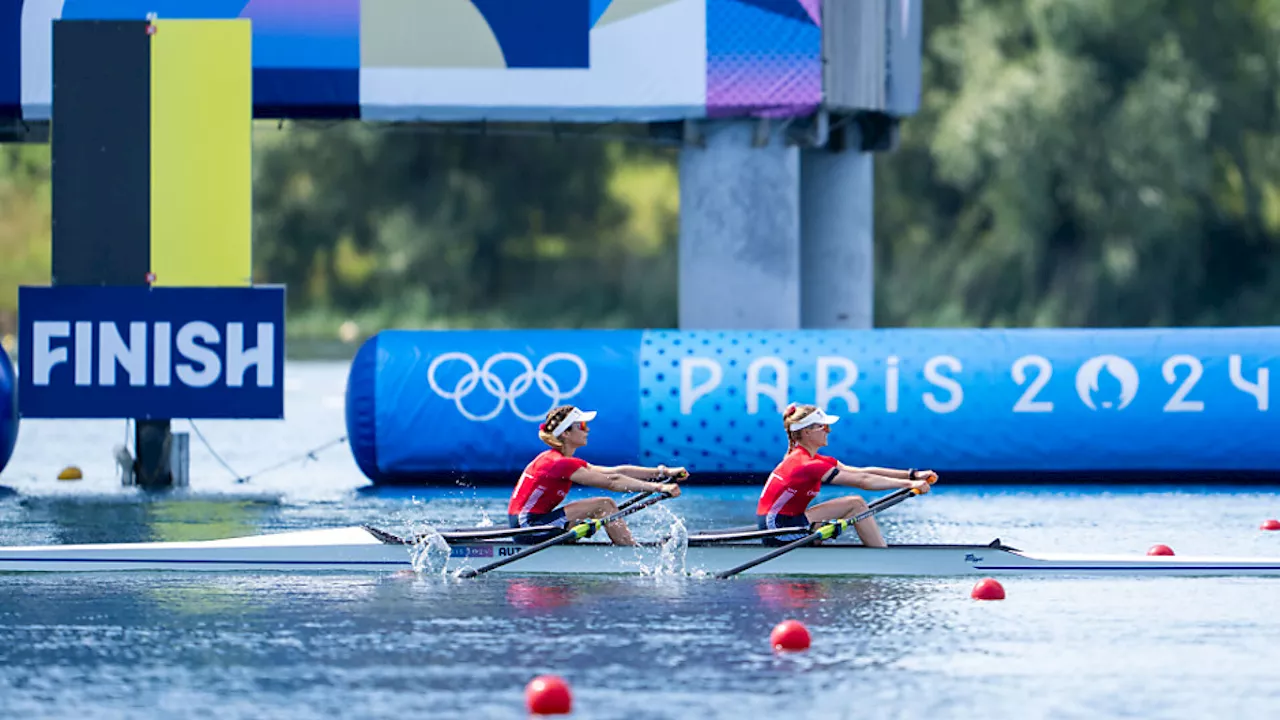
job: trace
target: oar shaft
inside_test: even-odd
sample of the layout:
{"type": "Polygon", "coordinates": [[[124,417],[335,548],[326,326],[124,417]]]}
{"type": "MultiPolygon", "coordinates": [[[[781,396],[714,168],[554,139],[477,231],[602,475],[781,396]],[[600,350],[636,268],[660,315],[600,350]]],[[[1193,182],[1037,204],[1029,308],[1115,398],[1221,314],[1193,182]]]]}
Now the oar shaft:
{"type": "Polygon", "coordinates": [[[829,522],[806,536],[789,543],[753,560],[717,574],[717,579],[723,579],[740,573],[801,547],[812,544],[818,540],[831,538],[849,526],[871,517],[877,513],[901,502],[918,492],[911,489],[901,489],[877,501],[865,511],[851,518],[829,522]]]}
{"type": "Polygon", "coordinates": [[[903,489],[894,492],[869,505],[868,510],[856,516],[850,520],[850,523],[858,522],[879,512],[902,502],[918,493],[911,489],[903,489]]]}
{"type": "MultiPolygon", "coordinates": [[[[560,530],[561,527],[550,525],[510,528],[497,528],[491,527],[461,528],[439,531],[438,535],[448,543],[500,539],[560,530]]],[[[413,545],[421,541],[427,535],[420,535],[401,537],[365,524],[366,529],[384,543],[413,545]]],[[[619,504],[619,510],[625,510],[653,495],[652,490],[639,493],[619,504]]]]}
{"type": "MultiPolygon", "coordinates": [[[[461,542],[481,540],[497,539],[562,530],[562,527],[551,525],[534,526],[510,528],[463,528],[440,531],[440,536],[447,542],[461,542]]],[[[642,492],[618,505],[620,510],[628,508],[652,494],[651,492],[642,492]]],[[[400,541],[406,544],[414,544],[419,538],[414,537],[407,540],[400,541]]]]}
{"type": "MultiPolygon", "coordinates": [[[[688,536],[689,545],[703,545],[761,539],[785,535],[792,535],[804,528],[793,527],[780,527],[771,529],[742,530],[734,532],[708,533],[688,536]]],[[[910,496],[910,492],[901,490],[873,502],[869,506],[869,512],[878,512],[902,501],[910,496]]],[[[852,522],[860,521],[863,517],[857,517],[852,522]]]]}
{"type": "Polygon", "coordinates": [[[465,570],[459,574],[464,578],[471,578],[498,568],[550,547],[588,535],[593,526],[598,529],[647,507],[670,497],[667,493],[661,493],[654,497],[650,497],[611,514],[605,518],[589,520],[578,524],[561,534],[540,543],[531,546],[520,552],[493,562],[473,570],[465,570]]]}
{"type": "Polygon", "coordinates": [[[639,502],[644,500],[653,494],[652,490],[651,491],[641,492],[625,501],[619,505],[619,511],[624,510],[629,508],[639,502]]]}

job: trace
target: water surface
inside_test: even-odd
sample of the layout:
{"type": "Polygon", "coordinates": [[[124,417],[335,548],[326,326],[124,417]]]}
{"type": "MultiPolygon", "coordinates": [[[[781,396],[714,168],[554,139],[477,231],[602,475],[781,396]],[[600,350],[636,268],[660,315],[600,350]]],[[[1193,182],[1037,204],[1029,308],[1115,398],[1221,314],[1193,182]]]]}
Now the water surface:
{"type": "MultiPolygon", "coordinates": [[[[9,717],[414,718],[523,718],[523,685],[540,672],[561,673],[574,688],[575,718],[854,718],[1261,717],[1273,714],[1280,697],[1280,578],[1005,578],[1006,601],[978,603],[968,596],[975,579],[684,578],[666,575],[572,578],[486,576],[466,582],[433,574],[202,574],[146,573],[0,575],[0,715],[9,717]],[[777,654],[768,647],[769,629],[787,617],[803,620],[813,633],[813,647],[803,654],[777,654]]],[[[117,483],[110,449],[125,436],[124,422],[25,422],[15,459],[0,481],[15,491],[0,497],[0,545],[189,539],[365,523],[403,533],[502,520],[506,492],[471,488],[369,492],[344,445],[237,483],[236,479],[342,436],[342,364],[291,364],[286,422],[203,422],[197,425],[223,461],[192,437],[193,488],[167,496],[147,496],[117,483]],[[86,480],[73,484],[52,480],[59,468],[72,462],[86,469],[86,480]]],[[[1029,551],[1143,552],[1161,542],[1180,553],[1280,556],[1280,534],[1258,531],[1260,521],[1280,515],[1275,488],[1185,487],[949,487],[944,480],[931,495],[902,503],[881,517],[890,542],[1004,542],[1029,551]]],[[[683,496],[635,516],[633,527],[640,538],[657,538],[678,524],[693,531],[751,522],[755,489],[691,487],[683,496]]]]}

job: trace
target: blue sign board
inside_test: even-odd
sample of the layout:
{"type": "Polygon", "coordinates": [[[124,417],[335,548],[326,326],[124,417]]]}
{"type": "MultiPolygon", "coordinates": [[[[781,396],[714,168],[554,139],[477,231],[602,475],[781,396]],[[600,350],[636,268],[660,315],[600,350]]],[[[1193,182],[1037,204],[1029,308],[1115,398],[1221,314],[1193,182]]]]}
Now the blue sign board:
{"type": "Polygon", "coordinates": [[[1269,371],[1276,362],[1280,331],[1270,329],[1180,330],[885,330],[858,332],[675,332],[647,334],[641,361],[641,458],[686,461],[711,471],[769,471],[787,448],[780,414],[788,402],[813,403],[842,418],[831,434],[829,450],[848,464],[905,467],[939,467],[968,471],[1115,471],[1280,469],[1280,448],[1265,439],[1280,431],[1280,412],[1269,407],[1269,371]]]}
{"type": "Polygon", "coordinates": [[[23,287],[19,289],[19,411],[25,418],[210,418],[283,419],[284,326],[285,289],[281,286],[238,288],[174,288],[75,286],[23,287]]]}
{"type": "Polygon", "coordinates": [[[1270,404],[1270,372],[1280,360],[1280,328],[1219,328],[1213,329],[1051,330],[687,331],[404,331],[375,335],[354,363],[348,393],[369,395],[377,412],[347,417],[360,467],[375,481],[397,482],[434,474],[502,471],[515,474],[542,448],[535,425],[550,407],[565,402],[600,411],[582,456],[592,463],[679,464],[701,473],[756,476],[772,469],[788,448],[780,413],[789,402],[813,403],[840,417],[826,450],[848,464],[931,468],[970,472],[1279,471],[1280,410],[1270,404]]]}

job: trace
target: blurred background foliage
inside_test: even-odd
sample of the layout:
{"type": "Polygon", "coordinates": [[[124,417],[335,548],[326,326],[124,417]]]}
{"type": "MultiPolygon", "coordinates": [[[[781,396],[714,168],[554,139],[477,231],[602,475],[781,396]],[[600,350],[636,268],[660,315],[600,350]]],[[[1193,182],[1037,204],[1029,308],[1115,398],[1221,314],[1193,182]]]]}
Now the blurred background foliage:
{"type": "MultiPolygon", "coordinates": [[[[877,326],[1159,326],[1276,324],[1280,297],[1269,291],[1280,274],[1280,0],[931,0],[927,8],[922,110],[902,126],[899,147],[876,158],[877,326]]],[[[672,327],[676,325],[677,151],[665,146],[628,139],[441,133],[438,129],[367,124],[259,122],[255,129],[255,277],[260,282],[287,283],[292,338],[361,337],[385,327],[672,327]]],[[[0,151],[0,335],[13,332],[18,283],[48,283],[50,208],[48,146],[7,145],[0,151]]]]}

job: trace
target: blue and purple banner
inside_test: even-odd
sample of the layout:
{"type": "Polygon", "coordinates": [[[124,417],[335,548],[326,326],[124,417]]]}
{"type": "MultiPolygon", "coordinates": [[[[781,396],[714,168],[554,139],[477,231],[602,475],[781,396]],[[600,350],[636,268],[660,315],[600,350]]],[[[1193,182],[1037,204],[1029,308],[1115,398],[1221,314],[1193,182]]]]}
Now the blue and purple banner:
{"type": "Polygon", "coordinates": [[[364,0],[20,0],[0,12],[0,110],[30,120],[48,119],[51,105],[51,26],[59,19],[214,19],[247,18],[253,22],[254,109],[257,117],[318,117],[393,120],[505,120],[640,121],[744,115],[800,115],[812,112],[822,101],[822,41],[820,0],[364,0]]]}

